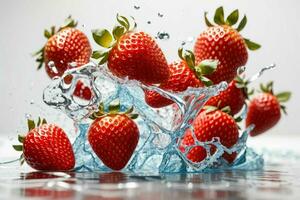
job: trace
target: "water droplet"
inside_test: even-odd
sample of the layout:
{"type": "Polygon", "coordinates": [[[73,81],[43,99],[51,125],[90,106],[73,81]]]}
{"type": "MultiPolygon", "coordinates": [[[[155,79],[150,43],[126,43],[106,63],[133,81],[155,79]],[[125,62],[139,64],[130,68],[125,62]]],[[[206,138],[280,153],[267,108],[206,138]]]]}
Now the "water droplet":
{"type": "Polygon", "coordinates": [[[34,100],[31,100],[30,103],[30,105],[33,105],[34,104],[34,100]]]}
{"type": "Polygon", "coordinates": [[[147,24],[151,24],[151,21],[147,21],[147,24]]]}
{"type": "Polygon", "coordinates": [[[164,15],[163,14],[159,12],[158,14],[159,15],[157,16],[162,18],[164,15]]]}
{"type": "Polygon", "coordinates": [[[82,27],[85,27],[85,24],[82,24],[82,27]]]}
{"type": "Polygon", "coordinates": [[[168,40],[170,37],[169,33],[168,33],[164,31],[161,31],[157,33],[157,38],[161,40],[168,40]]]}
{"type": "Polygon", "coordinates": [[[56,67],[54,62],[52,61],[51,60],[48,64],[48,67],[56,74],[58,74],[58,71],[56,67]]]}
{"type": "Polygon", "coordinates": [[[185,41],[182,41],[181,46],[183,46],[187,43],[185,41]]]}
{"type": "Polygon", "coordinates": [[[140,6],[136,5],[134,5],[134,9],[139,10],[140,8],[140,6]]]}
{"type": "Polygon", "coordinates": [[[32,119],[32,115],[28,113],[25,113],[25,118],[28,119],[32,119]]]}

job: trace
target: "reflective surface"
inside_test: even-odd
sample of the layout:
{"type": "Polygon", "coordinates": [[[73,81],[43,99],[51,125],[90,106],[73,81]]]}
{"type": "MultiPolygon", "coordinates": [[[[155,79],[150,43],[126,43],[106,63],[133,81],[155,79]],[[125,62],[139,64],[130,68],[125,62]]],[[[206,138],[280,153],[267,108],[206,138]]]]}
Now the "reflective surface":
{"type": "Polygon", "coordinates": [[[300,199],[300,172],[300,158],[298,154],[287,154],[282,152],[272,153],[265,153],[266,163],[264,170],[254,171],[226,171],[215,173],[187,174],[179,174],[143,175],[127,174],[119,172],[103,173],[99,172],[89,173],[76,173],[70,172],[66,173],[58,172],[34,172],[30,170],[25,174],[26,168],[20,168],[17,164],[0,166],[0,199],[83,199],[87,200],[102,199],[112,200],[133,199],[203,199],[300,199]]]}

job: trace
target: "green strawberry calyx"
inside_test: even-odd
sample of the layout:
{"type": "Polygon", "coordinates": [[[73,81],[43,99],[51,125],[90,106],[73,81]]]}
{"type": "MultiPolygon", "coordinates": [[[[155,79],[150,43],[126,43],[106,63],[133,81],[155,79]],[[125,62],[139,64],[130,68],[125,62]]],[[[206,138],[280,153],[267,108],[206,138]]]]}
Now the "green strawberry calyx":
{"type": "Polygon", "coordinates": [[[195,63],[195,57],[192,51],[188,50],[183,50],[183,48],[179,48],[178,51],[178,56],[179,56],[181,60],[185,61],[189,67],[195,74],[200,81],[206,86],[210,86],[213,85],[213,82],[208,78],[206,76],[211,74],[216,70],[219,63],[219,61],[217,60],[208,59],[201,61],[197,66],[195,63]]]}
{"type": "MultiPolygon", "coordinates": [[[[47,123],[46,119],[41,119],[39,116],[37,123],[33,122],[35,121],[30,119],[27,120],[28,132],[29,132],[35,128],[41,126],[39,125],[47,124],[47,123]]],[[[13,145],[12,144],[13,148],[17,151],[19,151],[23,152],[23,144],[25,140],[26,135],[18,135],[18,140],[20,143],[21,144],[13,145]]],[[[20,163],[21,165],[23,164],[25,160],[24,158],[24,154],[22,153],[20,156],[19,161],[20,159],[20,163]]]]}
{"type": "Polygon", "coordinates": [[[237,75],[234,80],[236,81],[235,86],[240,89],[241,89],[244,95],[245,99],[249,99],[249,95],[250,96],[254,94],[254,89],[249,90],[248,86],[250,82],[248,81],[250,80],[246,80],[241,77],[242,76],[237,75]]]}
{"type": "Polygon", "coordinates": [[[91,57],[97,60],[99,60],[99,65],[101,65],[107,62],[109,53],[112,47],[116,45],[118,41],[121,37],[123,35],[134,30],[135,29],[137,25],[133,17],[131,17],[131,20],[125,17],[118,14],[117,14],[116,18],[118,23],[113,29],[112,32],[111,32],[106,29],[98,29],[92,30],[93,40],[105,50],[99,50],[93,51],[92,55],[91,57]]]}
{"type": "MultiPolygon", "coordinates": [[[[78,23],[73,19],[72,19],[71,15],[67,18],[66,18],[62,26],[60,26],[57,30],[55,26],[51,26],[49,30],[45,29],[44,31],[44,35],[47,40],[48,40],[54,35],[63,29],[68,27],[70,28],[74,28],[76,27],[78,23]]],[[[36,61],[38,64],[38,70],[41,69],[44,63],[44,51],[45,47],[44,45],[41,49],[34,53],[33,54],[34,57],[36,57],[36,61]]]]}
{"type": "Polygon", "coordinates": [[[139,114],[133,113],[134,109],[134,107],[132,106],[127,109],[126,110],[122,112],[121,109],[121,105],[119,100],[115,100],[109,104],[108,109],[105,109],[103,102],[102,104],[101,102],[98,108],[98,111],[94,112],[91,116],[88,117],[93,120],[94,120],[101,117],[108,115],[116,115],[121,114],[126,115],[130,118],[133,119],[137,119],[139,114]]]}
{"type": "MultiPolygon", "coordinates": [[[[224,17],[224,10],[222,6],[218,8],[217,8],[214,15],[214,22],[218,25],[222,26],[224,25],[232,27],[233,26],[238,22],[239,18],[239,10],[237,9],[230,13],[226,19],[224,17]]],[[[244,40],[249,50],[256,50],[260,48],[261,46],[261,45],[250,40],[251,39],[244,38],[244,40]]],[[[245,14],[244,16],[238,25],[235,29],[236,31],[240,32],[243,30],[247,23],[247,18],[245,14]]],[[[204,13],[205,22],[208,27],[211,27],[215,25],[208,20],[207,16],[207,12],[204,13]]]]}
{"type": "Polygon", "coordinates": [[[287,114],[286,110],[286,106],[282,104],[288,101],[291,97],[291,92],[287,91],[282,92],[275,94],[274,95],[273,85],[273,81],[271,81],[269,82],[268,83],[264,85],[265,84],[260,84],[260,88],[261,92],[266,93],[268,93],[275,96],[280,104],[280,107],[284,114],[287,114]]]}

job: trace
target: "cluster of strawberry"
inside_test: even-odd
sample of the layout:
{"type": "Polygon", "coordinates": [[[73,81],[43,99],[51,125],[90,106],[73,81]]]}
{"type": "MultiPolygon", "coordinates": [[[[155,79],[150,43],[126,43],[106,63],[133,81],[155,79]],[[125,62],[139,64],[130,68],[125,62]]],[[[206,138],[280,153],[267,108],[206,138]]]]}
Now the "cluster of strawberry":
{"type": "MultiPolygon", "coordinates": [[[[246,127],[253,123],[255,127],[249,134],[253,136],[264,132],[274,126],[279,120],[281,115],[280,110],[285,108],[280,103],[288,100],[290,96],[289,91],[274,95],[271,83],[266,86],[261,86],[262,92],[248,102],[248,96],[252,93],[247,90],[248,81],[242,79],[237,73],[238,68],[245,65],[248,59],[248,50],[257,50],[261,46],[243,37],[239,33],[246,25],[247,19],[245,15],[236,28],[232,27],[238,22],[239,10],[234,10],[225,20],[223,8],[219,7],[216,11],[214,17],[215,25],[210,22],[205,14],[205,21],[208,28],[200,34],[196,41],[193,51],[178,49],[179,60],[168,65],[167,61],[162,51],[153,38],[145,32],[135,30],[136,26],[134,20],[117,15],[118,24],[111,32],[105,29],[93,31],[93,39],[103,48],[92,52],[90,44],[85,34],[75,28],[77,23],[69,17],[65,24],[57,30],[53,26],[50,31],[45,30],[44,34],[48,39],[46,45],[36,54],[40,69],[45,62],[46,71],[50,77],[60,76],[70,67],[69,62],[76,62],[78,67],[85,64],[92,58],[99,61],[99,65],[106,63],[111,73],[118,77],[138,80],[145,84],[156,84],[163,90],[174,92],[184,91],[189,87],[205,87],[225,81],[229,83],[228,88],[208,101],[204,109],[200,111],[192,124],[195,136],[200,142],[209,141],[214,137],[219,137],[222,144],[229,148],[236,144],[239,137],[238,124],[239,118],[233,116],[241,111],[242,107],[247,103],[249,108],[246,119],[246,127]],[[55,69],[48,63],[54,61],[55,69]]],[[[93,150],[106,166],[114,170],[119,170],[125,167],[136,147],[139,139],[139,129],[133,120],[138,115],[132,114],[133,108],[125,112],[119,112],[119,105],[111,105],[108,113],[105,113],[102,107],[90,117],[94,120],[88,131],[88,140],[93,150]]],[[[23,152],[21,159],[34,168],[40,170],[71,170],[74,166],[74,154],[70,143],[62,129],[55,125],[47,125],[44,120],[39,120],[38,127],[34,128],[34,122],[29,120],[29,133],[24,137],[20,136],[19,140],[24,145],[14,145],[15,149],[23,152]]],[[[154,108],[161,108],[175,103],[153,91],[145,90],[145,100],[148,105],[154,108]]],[[[92,96],[90,89],[78,80],[73,95],[89,101],[92,96]]],[[[204,148],[197,146],[188,151],[187,158],[194,162],[199,162],[207,156],[204,148]]],[[[195,144],[194,138],[190,130],[184,134],[180,148],[182,152],[187,147],[195,144]]],[[[226,154],[222,157],[230,163],[235,159],[236,153],[226,154]]],[[[73,77],[69,77],[64,81],[70,81],[73,77]]]]}

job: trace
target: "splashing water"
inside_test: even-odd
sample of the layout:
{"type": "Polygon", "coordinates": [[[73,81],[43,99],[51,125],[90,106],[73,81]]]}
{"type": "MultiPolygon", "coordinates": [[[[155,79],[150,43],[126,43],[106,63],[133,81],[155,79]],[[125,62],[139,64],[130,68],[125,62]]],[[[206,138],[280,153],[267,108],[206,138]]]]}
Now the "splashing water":
{"type": "Polygon", "coordinates": [[[135,120],[139,128],[140,133],[140,137],[138,145],[132,157],[124,171],[153,174],[154,173],[193,172],[228,169],[260,169],[263,165],[263,159],[252,150],[246,147],[246,143],[249,131],[254,127],[251,126],[241,133],[237,144],[230,148],[227,148],[220,143],[219,138],[215,138],[211,141],[205,142],[201,142],[196,139],[191,126],[192,122],[208,99],[213,96],[226,89],[227,85],[225,82],[210,87],[200,88],[188,88],[185,92],[175,93],[167,92],[155,86],[145,85],[135,80],[121,79],[114,76],[107,70],[106,66],[98,66],[91,62],[83,66],[66,71],[64,75],[60,78],[55,79],[44,91],[43,98],[44,102],[50,106],[61,110],[76,122],[77,128],[79,132],[73,145],[76,158],[76,170],[81,171],[92,171],[96,170],[107,171],[109,170],[98,158],[92,150],[87,139],[87,134],[89,126],[88,116],[97,109],[101,101],[104,105],[105,110],[113,100],[119,99],[121,103],[121,110],[125,110],[131,106],[134,106],[134,112],[139,113],[139,118],[135,120]],[[146,104],[144,98],[144,89],[155,91],[162,95],[174,101],[174,104],[162,109],[153,109],[146,104]],[[90,88],[92,92],[92,97],[89,101],[76,99],[73,94],[76,82],[79,80],[87,84],[90,88]],[[207,151],[207,157],[202,161],[197,163],[190,161],[187,157],[188,152],[195,146],[201,146],[207,151]],[[183,152],[178,149],[180,145],[184,134],[187,130],[191,131],[194,138],[195,144],[186,148],[183,152]],[[236,152],[238,156],[233,163],[229,164],[222,158],[223,152],[230,153],[236,152]],[[72,76],[72,80],[70,84],[64,83],[64,78],[68,76],[72,76]],[[213,146],[216,150],[214,154],[209,153],[213,146]]]}
{"type": "Polygon", "coordinates": [[[164,31],[159,31],[157,34],[157,38],[161,40],[168,40],[170,37],[169,33],[168,33],[164,31]]]}

